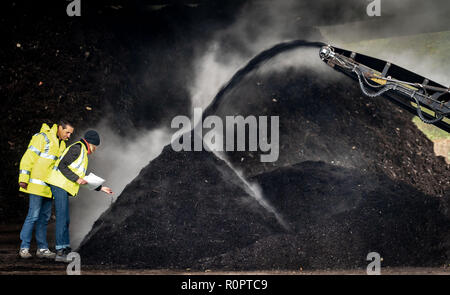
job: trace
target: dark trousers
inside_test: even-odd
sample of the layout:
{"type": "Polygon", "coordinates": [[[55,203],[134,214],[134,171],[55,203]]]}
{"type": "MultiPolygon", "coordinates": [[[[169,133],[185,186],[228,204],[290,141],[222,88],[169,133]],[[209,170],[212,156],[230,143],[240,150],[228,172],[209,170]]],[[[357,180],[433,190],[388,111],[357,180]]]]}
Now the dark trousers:
{"type": "Polygon", "coordinates": [[[55,235],[56,244],[55,249],[58,250],[70,247],[70,241],[69,226],[70,222],[69,203],[69,194],[63,189],[56,186],[50,185],[51,189],[55,202],[56,228],[56,237],[55,235]]]}

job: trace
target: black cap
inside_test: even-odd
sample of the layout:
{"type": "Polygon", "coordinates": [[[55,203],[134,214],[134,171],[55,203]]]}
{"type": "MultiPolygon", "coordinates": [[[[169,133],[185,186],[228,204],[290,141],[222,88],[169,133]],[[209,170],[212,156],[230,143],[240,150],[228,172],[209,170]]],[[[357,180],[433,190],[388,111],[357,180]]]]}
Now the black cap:
{"type": "Polygon", "coordinates": [[[85,133],[84,138],[88,143],[98,146],[100,143],[100,138],[98,133],[94,130],[90,130],[85,133]]]}

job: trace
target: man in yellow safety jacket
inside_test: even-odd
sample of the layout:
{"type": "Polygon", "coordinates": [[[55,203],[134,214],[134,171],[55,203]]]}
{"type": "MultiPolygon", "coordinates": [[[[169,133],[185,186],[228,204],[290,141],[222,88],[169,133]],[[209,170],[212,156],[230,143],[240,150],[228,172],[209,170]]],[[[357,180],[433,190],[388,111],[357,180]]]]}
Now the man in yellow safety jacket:
{"type": "Polygon", "coordinates": [[[29,258],[33,256],[29,252],[34,227],[36,227],[35,235],[37,244],[37,250],[36,255],[41,258],[53,258],[57,255],[48,249],[47,237],[47,226],[51,214],[52,202],[52,194],[49,186],[45,182],[46,178],[52,170],[56,161],[64,151],[66,147],[65,141],[69,139],[74,130],[71,124],[65,120],[61,120],[58,124],[54,124],[51,128],[46,124],[42,124],[40,132],[33,135],[27,149],[20,162],[19,170],[19,183],[20,191],[29,194],[29,206],[28,213],[20,233],[21,244],[19,254],[20,258],[29,258]]]}
{"type": "MultiPolygon", "coordinates": [[[[70,221],[69,212],[69,206],[68,195],[76,196],[81,185],[87,184],[85,177],[88,165],[88,155],[92,154],[100,143],[100,138],[97,132],[93,130],[89,130],[85,134],[83,138],[69,146],[55,164],[46,181],[50,186],[53,195],[55,200],[56,226],[56,244],[55,248],[57,252],[55,259],[56,261],[69,262],[66,257],[71,251],[70,245],[69,226],[70,221]]],[[[111,188],[99,185],[95,190],[102,191],[108,194],[112,194],[111,188]]]]}

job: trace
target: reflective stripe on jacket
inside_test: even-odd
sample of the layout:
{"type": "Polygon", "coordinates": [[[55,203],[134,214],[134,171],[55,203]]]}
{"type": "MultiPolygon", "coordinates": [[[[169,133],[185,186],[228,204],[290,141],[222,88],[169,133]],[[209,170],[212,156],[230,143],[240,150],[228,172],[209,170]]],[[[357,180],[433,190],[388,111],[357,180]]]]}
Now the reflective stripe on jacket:
{"type": "Polygon", "coordinates": [[[77,159],[68,166],[70,170],[76,174],[80,179],[85,177],[88,164],[88,152],[85,145],[80,141],[78,141],[68,147],[63,153],[61,157],[57,160],[53,168],[46,181],[47,183],[61,188],[65,190],[73,196],[76,196],[79,190],[80,185],[76,182],[70,180],[65,177],[58,168],[58,166],[61,161],[73,145],[80,144],[81,146],[81,150],[80,154],[77,159]]]}
{"type": "Polygon", "coordinates": [[[20,188],[20,191],[45,197],[52,198],[50,187],[44,182],[54,167],[56,161],[66,148],[66,145],[64,141],[59,141],[57,135],[58,125],[54,124],[51,129],[47,124],[43,123],[40,132],[35,134],[31,139],[27,149],[20,162],[19,171],[19,183],[23,182],[28,184],[27,189],[20,188]]]}

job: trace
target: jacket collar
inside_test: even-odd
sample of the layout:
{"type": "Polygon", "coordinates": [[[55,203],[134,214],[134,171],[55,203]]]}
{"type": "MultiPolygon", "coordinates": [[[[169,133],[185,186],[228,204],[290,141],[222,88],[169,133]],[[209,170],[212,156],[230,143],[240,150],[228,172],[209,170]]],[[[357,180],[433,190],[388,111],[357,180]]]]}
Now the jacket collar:
{"type": "Polygon", "coordinates": [[[84,143],[84,145],[86,148],[88,152],[88,155],[91,154],[91,150],[89,145],[85,139],[83,138],[80,140],[83,145],[84,143]]]}
{"type": "Polygon", "coordinates": [[[51,128],[50,128],[48,124],[44,123],[43,123],[40,130],[40,133],[44,133],[48,134],[52,136],[55,136],[58,140],[59,138],[57,137],[58,125],[59,124],[53,124],[51,128]]]}
{"type": "MultiPolygon", "coordinates": [[[[53,129],[49,129],[51,128],[45,123],[43,123],[41,127],[40,132],[44,132],[47,133],[51,131],[53,129]]],[[[55,125],[54,124],[52,128],[55,127],[56,123],[55,125]]],[[[57,126],[56,129],[54,130],[57,130],[57,126]]]]}

